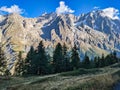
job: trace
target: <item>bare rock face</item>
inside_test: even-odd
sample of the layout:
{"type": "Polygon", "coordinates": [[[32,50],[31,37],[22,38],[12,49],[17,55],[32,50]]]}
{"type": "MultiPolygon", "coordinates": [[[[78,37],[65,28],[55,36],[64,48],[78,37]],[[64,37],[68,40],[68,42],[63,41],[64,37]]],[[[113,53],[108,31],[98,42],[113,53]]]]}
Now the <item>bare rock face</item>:
{"type": "Polygon", "coordinates": [[[115,50],[119,53],[120,53],[120,20],[116,19],[117,20],[113,20],[108,17],[103,17],[101,13],[103,12],[101,11],[94,11],[96,12],[92,12],[85,14],[80,15],[82,16],[75,16],[71,14],[64,14],[58,15],[55,13],[45,14],[37,18],[25,18],[17,14],[3,15],[5,16],[0,15],[0,42],[5,43],[5,49],[4,49],[8,58],[8,67],[11,68],[17,58],[17,54],[20,50],[21,51],[23,52],[23,56],[25,57],[30,48],[30,46],[34,46],[36,48],[40,41],[43,40],[44,44],[46,48],[52,47],[54,48],[57,43],[60,42],[61,44],[66,43],[69,48],[73,47],[75,43],[79,48],[79,52],[82,59],[84,55],[87,51],[87,53],[91,58],[95,56],[102,55],[102,53],[107,54],[112,51],[115,50]]]}

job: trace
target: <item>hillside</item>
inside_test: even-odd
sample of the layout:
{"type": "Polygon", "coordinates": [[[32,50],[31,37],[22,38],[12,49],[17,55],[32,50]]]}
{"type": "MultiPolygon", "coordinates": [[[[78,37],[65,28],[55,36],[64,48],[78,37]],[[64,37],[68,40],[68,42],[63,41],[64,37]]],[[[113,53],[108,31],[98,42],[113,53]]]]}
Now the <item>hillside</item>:
{"type": "Polygon", "coordinates": [[[7,87],[7,90],[82,90],[112,90],[115,83],[117,83],[118,80],[120,80],[120,63],[118,63],[104,68],[94,69],[80,69],[76,71],[74,71],[63,73],[56,74],[52,75],[44,76],[39,76],[23,77],[11,77],[9,80],[5,80],[1,78],[0,85],[0,90],[6,90],[7,87]]]}
{"type": "Polygon", "coordinates": [[[13,69],[14,64],[17,58],[18,52],[21,51],[24,58],[26,57],[26,55],[30,48],[30,46],[34,46],[36,48],[39,43],[42,39],[46,48],[46,52],[51,56],[53,52],[54,48],[59,41],[61,44],[66,43],[66,44],[70,51],[72,49],[70,48],[74,46],[75,43],[79,48],[79,52],[81,60],[84,56],[86,52],[90,58],[92,58],[96,56],[100,56],[103,54],[107,55],[109,53],[113,51],[116,51],[119,56],[120,50],[120,33],[119,29],[120,29],[119,23],[120,25],[120,20],[118,19],[113,19],[104,15],[104,11],[100,10],[97,11],[93,11],[85,14],[81,14],[80,16],[76,16],[72,14],[60,14],[54,13],[44,14],[41,16],[34,18],[26,18],[14,13],[13,14],[5,15],[0,15],[0,40],[3,45],[4,43],[4,50],[6,54],[8,62],[8,65],[9,69],[13,69]]]}
{"type": "Polygon", "coordinates": [[[82,1],[78,0],[53,0],[52,2],[49,0],[26,1],[18,0],[1,0],[0,5],[0,90],[120,90],[120,6],[120,0],[113,2],[114,1],[96,0],[86,0],[82,1]]]}

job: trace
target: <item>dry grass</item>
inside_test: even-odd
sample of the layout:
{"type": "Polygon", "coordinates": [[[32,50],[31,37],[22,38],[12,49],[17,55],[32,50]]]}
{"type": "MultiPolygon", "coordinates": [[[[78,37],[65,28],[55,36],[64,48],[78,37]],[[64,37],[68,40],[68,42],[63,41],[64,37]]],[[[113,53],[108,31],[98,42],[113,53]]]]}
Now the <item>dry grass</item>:
{"type": "Polygon", "coordinates": [[[0,80],[1,85],[0,83],[0,90],[7,88],[7,90],[112,90],[112,88],[113,84],[120,80],[120,64],[116,64],[105,68],[95,69],[88,69],[90,70],[84,69],[78,69],[80,70],[64,73],[51,75],[45,76],[35,76],[26,78],[20,77],[13,77],[9,80],[4,80],[1,82],[0,80]]]}

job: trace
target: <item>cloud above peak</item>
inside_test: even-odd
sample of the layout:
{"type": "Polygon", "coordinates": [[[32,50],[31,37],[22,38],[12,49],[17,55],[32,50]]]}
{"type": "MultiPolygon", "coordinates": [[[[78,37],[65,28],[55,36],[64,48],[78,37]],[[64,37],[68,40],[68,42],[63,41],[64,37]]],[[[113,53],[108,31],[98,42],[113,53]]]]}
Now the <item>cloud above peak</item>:
{"type": "Polygon", "coordinates": [[[92,8],[96,10],[99,9],[101,8],[97,6],[96,6],[92,8]]]}
{"type": "Polygon", "coordinates": [[[63,1],[61,1],[59,2],[60,6],[56,8],[56,13],[59,14],[74,13],[74,10],[73,10],[66,5],[65,6],[65,2],[63,1]]]}
{"type": "Polygon", "coordinates": [[[119,19],[119,10],[112,7],[110,7],[102,10],[104,14],[103,15],[108,17],[112,19],[119,19]]]}
{"type": "Polygon", "coordinates": [[[3,5],[0,9],[0,11],[4,13],[4,12],[7,13],[13,13],[22,14],[23,13],[23,9],[20,9],[18,5],[14,5],[10,7],[4,6],[3,5]]]}

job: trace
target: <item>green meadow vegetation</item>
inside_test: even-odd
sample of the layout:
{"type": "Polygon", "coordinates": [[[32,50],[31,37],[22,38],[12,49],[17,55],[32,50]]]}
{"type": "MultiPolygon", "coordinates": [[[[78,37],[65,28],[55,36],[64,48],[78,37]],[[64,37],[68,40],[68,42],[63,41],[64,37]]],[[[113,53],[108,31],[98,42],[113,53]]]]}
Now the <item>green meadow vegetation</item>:
{"type": "Polygon", "coordinates": [[[57,44],[55,49],[53,53],[53,57],[51,57],[47,54],[46,54],[44,46],[42,42],[43,41],[41,41],[38,46],[37,50],[34,50],[33,46],[31,48],[27,55],[25,59],[22,58],[22,52],[19,52],[17,61],[15,64],[15,72],[12,76],[10,72],[7,68],[6,59],[6,57],[2,49],[2,47],[0,47],[0,74],[1,72],[0,79],[0,90],[112,90],[114,86],[120,79],[120,62],[119,64],[120,59],[117,56],[115,51],[111,53],[105,57],[103,53],[101,57],[95,57],[94,60],[90,60],[86,53],[85,56],[83,60],[80,60],[78,49],[76,45],[72,48],[71,53],[70,55],[65,44],[63,46],[59,43],[57,44]]]}
{"type": "Polygon", "coordinates": [[[116,64],[102,68],[87,69],[83,69],[83,68],[73,71],[66,72],[55,74],[48,75],[42,76],[35,76],[19,77],[21,76],[13,77],[8,78],[10,79],[1,78],[0,81],[0,90],[6,90],[4,89],[11,90],[113,90],[114,85],[120,80],[120,63],[116,63],[116,64]]]}

